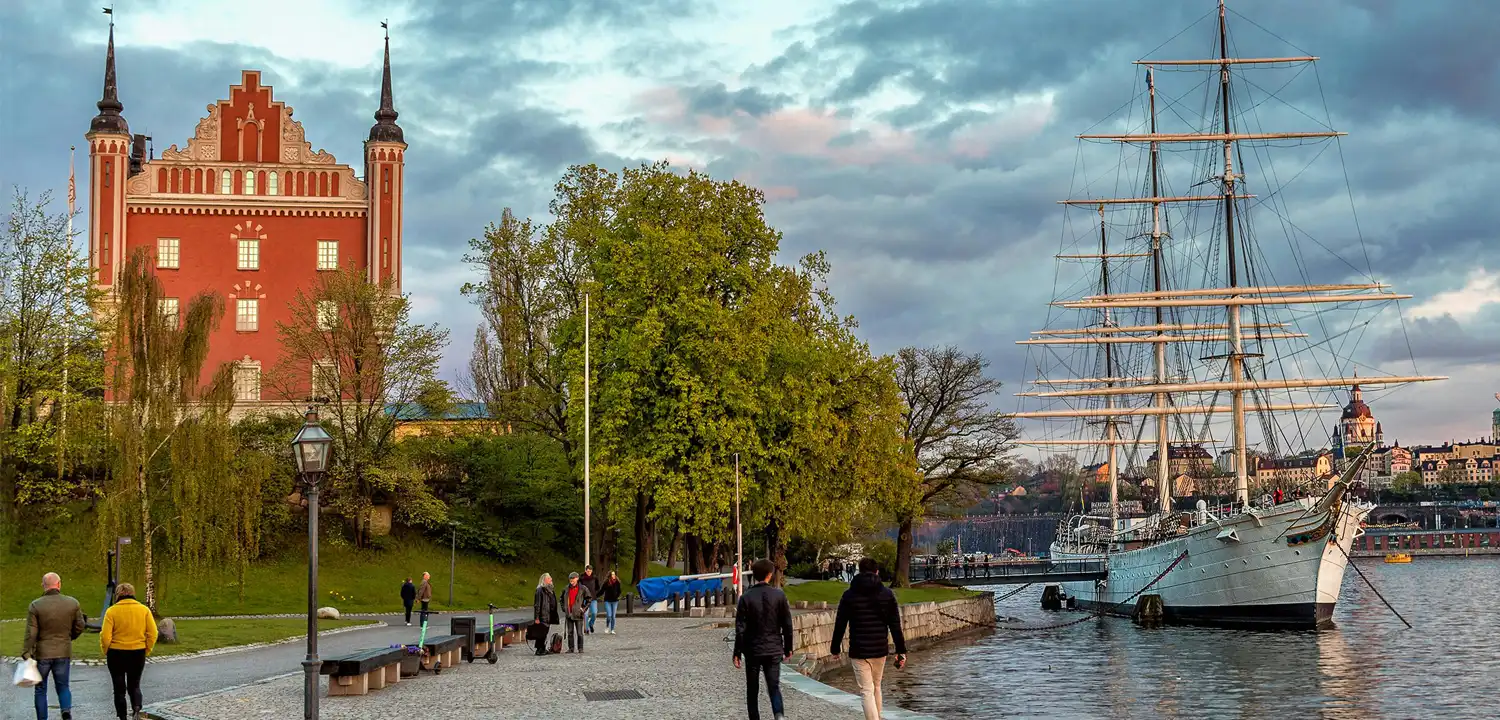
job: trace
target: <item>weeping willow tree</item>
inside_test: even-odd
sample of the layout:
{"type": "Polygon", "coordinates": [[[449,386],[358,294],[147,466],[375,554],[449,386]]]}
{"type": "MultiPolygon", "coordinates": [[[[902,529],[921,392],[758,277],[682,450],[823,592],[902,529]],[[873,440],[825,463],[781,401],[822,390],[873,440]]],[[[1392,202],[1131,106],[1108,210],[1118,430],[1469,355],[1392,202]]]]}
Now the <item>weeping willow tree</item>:
{"type": "Polygon", "coordinates": [[[131,253],[112,297],[116,326],[113,340],[111,390],[115,406],[113,432],[118,449],[103,527],[113,530],[129,527],[136,531],[142,555],[145,605],[156,611],[156,560],[153,549],[154,534],[165,529],[179,554],[195,559],[221,554],[234,542],[204,530],[219,517],[209,506],[219,503],[238,505],[220,493],[231,484],[228,475],[234,454],[229,436],[228,413],[233,401],[232,365],[220,365],[206,385],[202,380],[210,339],[223,313],[224,299],[212,292],[199,293],[179,315],[162,312],[163,287],[154,272],[151,254],[142,249],[131,253]]]}

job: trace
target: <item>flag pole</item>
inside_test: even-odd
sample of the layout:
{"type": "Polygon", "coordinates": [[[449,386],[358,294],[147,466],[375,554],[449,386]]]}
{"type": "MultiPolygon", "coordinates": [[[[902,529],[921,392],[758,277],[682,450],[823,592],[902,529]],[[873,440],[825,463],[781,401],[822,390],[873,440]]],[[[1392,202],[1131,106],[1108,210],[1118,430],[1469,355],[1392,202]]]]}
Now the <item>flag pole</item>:
{"type": "Polygon", "coordinates": [[[590,437],[591,422],[590,414],[590,370],[589,366],[590,326],[589,296],[585,293],[584,384],[584,514],[584,566],[591,565],[590,524],[590,437]]]}
{"type": "Polygon", "coordinates": [[[733,582],[737,595],[742,591],[742,575],[744,566],[743,557],[743,541],[740,511],[741,507],[740,470],[739,453],[735,453],[735,519],[736,541],[736,561],[733,582]]]}
{"type": "Polygon", "coordinates": [[[60,440],[58,447],[58,480],[62,479],[65,463],[65,450],[67,438],[67,421],[68,397],[70,392],[69,369],[71,358],[71,306],[68,294],[68,287],[71,281],[71,260],[74,238],[73,224],[76,202],[76,190],[74,160],[76,146],[70,146],[69,177],[67,198],[68,204],[67,233],[67,251],[64,257],[64,273],[62,287],[64,321],[62,325],[64,346],[62,374],[60,440]]]}

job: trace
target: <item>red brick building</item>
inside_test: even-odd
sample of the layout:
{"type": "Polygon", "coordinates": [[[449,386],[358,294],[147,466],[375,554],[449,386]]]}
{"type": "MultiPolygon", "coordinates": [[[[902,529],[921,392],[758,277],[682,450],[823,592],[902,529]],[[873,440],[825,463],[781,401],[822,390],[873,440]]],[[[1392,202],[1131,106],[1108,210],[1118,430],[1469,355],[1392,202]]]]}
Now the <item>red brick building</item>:
{"type": "Polygon", "coordinates": [[[400,281],[405,142],[392,101],[389,41],[386,37],[380,104],[366,142],[363,177],[322,149],[314,151],[291,107],[276,99],[257,71],[244,71],[225,99],[212,102],[183,150],[172,144],[159,158],[146,156],[146,137],[130,133],[116,86],[114,35],[111,24],[105,67],[103,94],[87,135],[90,155],[89,248],[97,283],[107,291],[118,281],[129,253],[141,247],[152,253],[164,290],[163,312],[172,314],[198,293],[210,289],[225,298],[225,315],[211,341],[204,381],[224,362],[236,362],[236,394],[241,403],[282,400],[261,395],[260,378],[280,357],[276,323],[290,321],[289,303],[299,290],[311,287],[320,273],[348,266],[364,271],[372,281],[400,281]]]}

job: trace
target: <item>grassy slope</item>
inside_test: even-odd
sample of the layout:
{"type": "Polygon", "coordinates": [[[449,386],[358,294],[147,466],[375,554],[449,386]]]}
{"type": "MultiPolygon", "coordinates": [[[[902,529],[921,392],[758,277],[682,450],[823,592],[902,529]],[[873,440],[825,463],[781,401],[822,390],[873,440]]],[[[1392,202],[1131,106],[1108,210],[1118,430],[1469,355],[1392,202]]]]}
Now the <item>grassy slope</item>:
{"type": "MultiPolygon", "coordinates": [[[[848,584],[838,581],[815,581],[786,586],[785,591],[790,601],[806,600],[811,602],[824,601],[836,606],[844,591],[848,589],[848,584]]],[[[902,604],[932,601],[937,602],[962,598],[976,593],[962,588],[930,588],[914,588],[894,589],[898,600],[902,604]]]]}
{"type": "MultiPolygon", "coordinates": [[[[176,622],[181,642],[174,644],[157,644],[151,656],[159,657],[253,643],[270,642],[305,635],[306,621],[301,619],[207,620],[188,619],[176,622]]],[[[26,628],[23,622],[0,623],[0,652],[9,655],[19,654],[26,628]]],[[[74,641],[72,654],[75,659],[97,659],[101,657],[98,633],[86,633],[74,641]]],[[[372,624],[367,620],[320,620],[320,631],[355,625],[372,624]]]]}
{"type": "MultiPolygon", "coordinates": [[[[431,572],[435,610],[448,609],[449,547],[413,534],[391,539],[385,551],[359,551],[345,545],[320,544],[320,604],[331,605],[344,612],[400,612],[399,588],[407,575],[419,582],[422,571],[431,572]]],[[[170,568],[158,573],[158,612],[165,616],[296,613],[306,611],[306,552],[299,545],[279,558],[253,564],[247,571],[243,601],[235,568],[214,567],[192,572],[170,568]]],[[[4,558],[0,566],[0,618],[23,618],[28,603],[40,593],[40,577],[49,570],[63,575],[65,592],[79,599],[90,618],[99,614],[105,581],[104,560],[93,548],[94,528],[86,519],[53,528],[53,539],[4,558]]],[[[506,565],[484,557],[460,552],[457,558],[453,608],[469,610],[482,609],[488,601],[502,607],[528,606],[540,572],[547,571],[560,581],[576,568],[573,563],[551,552],[538,553],[541,559],[506,565]]],[[[125,580],[139,584],[139,550],[127,545],[125,580]]],[[[628,559],[621,564],[628,582],[628,559]]]]}

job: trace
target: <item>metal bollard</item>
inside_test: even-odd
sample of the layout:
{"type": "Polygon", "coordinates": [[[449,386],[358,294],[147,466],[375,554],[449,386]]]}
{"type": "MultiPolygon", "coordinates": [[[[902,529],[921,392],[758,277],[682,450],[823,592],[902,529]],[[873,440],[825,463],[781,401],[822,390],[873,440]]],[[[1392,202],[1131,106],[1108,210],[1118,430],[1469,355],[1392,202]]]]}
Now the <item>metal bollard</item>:
{"type": "Polygon", "coordinates": [[[626,610],[626,615],[628,616],[633,615],[633,602],[634,594],[626,594],[625,598],[626,610]]]}
{"type": "Polygon", "coordinates": [[[675,591],[669,595],[670,606],[671,606],[673,612],[680,612],[679,596],[675,591]]]}

